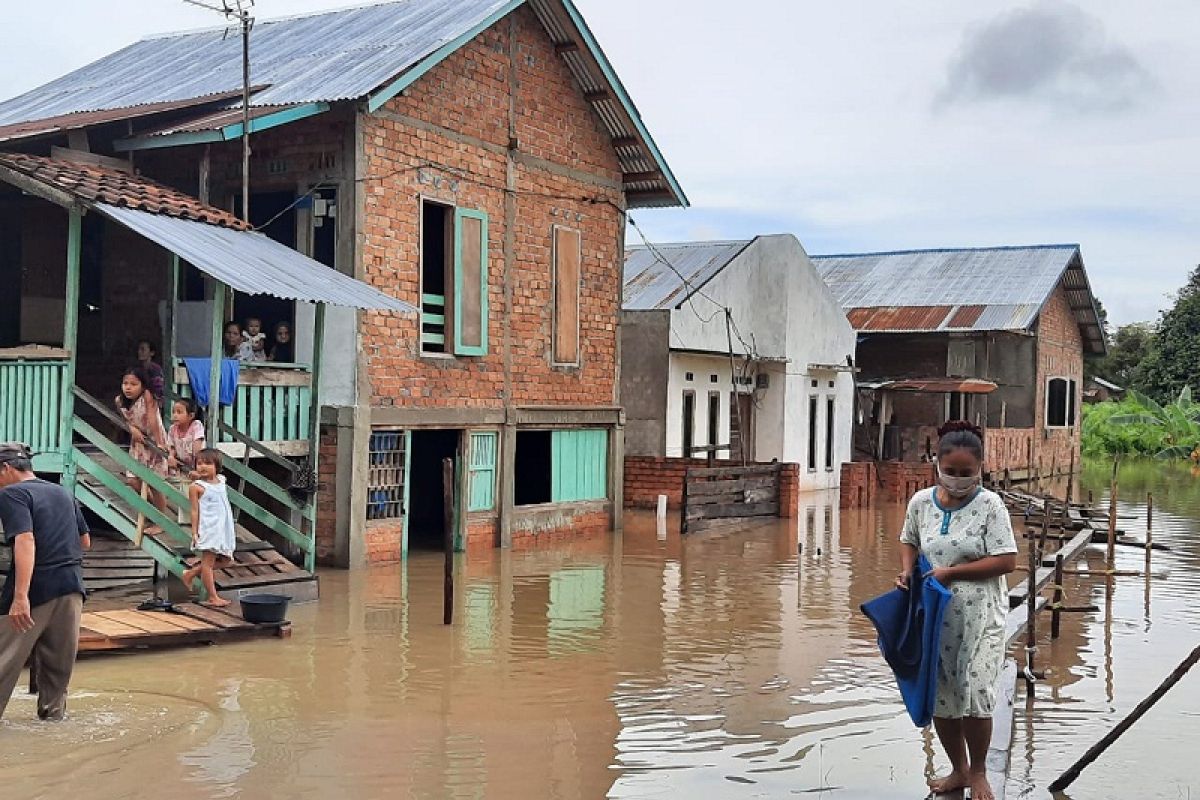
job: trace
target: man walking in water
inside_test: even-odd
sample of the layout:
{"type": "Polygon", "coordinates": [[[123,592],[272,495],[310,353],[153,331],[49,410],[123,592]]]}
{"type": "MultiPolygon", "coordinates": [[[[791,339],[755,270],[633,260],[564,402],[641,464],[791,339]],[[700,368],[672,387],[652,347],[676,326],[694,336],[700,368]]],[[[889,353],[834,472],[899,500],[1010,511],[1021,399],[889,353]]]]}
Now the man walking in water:
{"type": "Polygon", "coordinates": [[[82,573],[82,551],[90,547],[89,529],[77,504],[65,487],[38,479],[32,470],[31,452],[23,443],[0,443],[0,520],[5,542],[12,550],[12,563],[0,599],[0,646],[0,719],[31,652],[36,655],[38,670],[38,717],[45,720],[61,720],[65,712],[67,690],[76,657],[82,604],[85,594],[82,573]]]}

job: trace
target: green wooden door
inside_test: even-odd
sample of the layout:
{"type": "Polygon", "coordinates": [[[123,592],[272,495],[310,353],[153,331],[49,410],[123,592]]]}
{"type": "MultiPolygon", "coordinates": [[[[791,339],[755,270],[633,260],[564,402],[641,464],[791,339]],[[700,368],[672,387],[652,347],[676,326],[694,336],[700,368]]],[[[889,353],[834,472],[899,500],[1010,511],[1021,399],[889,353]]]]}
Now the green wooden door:
{"type": "Polygon", "coordinates": [[[608,495],[608,431],[604,429],[580,429],[576,430],[557,430],[552,433],[552,503],[605,499],[608,495]]]}
{"type": "Polygon", "coordinates": [[[498,444],[498,434],[494,432],[471,432],[470,437],[469,453],[468,496],[468,512],[491,511],[494,506],[498,444]]]}

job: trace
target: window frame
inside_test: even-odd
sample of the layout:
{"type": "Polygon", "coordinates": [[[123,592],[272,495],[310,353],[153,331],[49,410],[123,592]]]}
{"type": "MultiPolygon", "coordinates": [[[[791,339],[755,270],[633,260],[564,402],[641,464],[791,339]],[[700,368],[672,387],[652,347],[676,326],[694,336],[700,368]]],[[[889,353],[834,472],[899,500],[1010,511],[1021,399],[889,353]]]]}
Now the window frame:
{"type": "Polygon", "coordinates": [[[455,266],[453,262],[453,250],[456,238],[454,213],[458,209],[455,204],[436,197],[422,194],[418,196],[418,250],[417,254],[418,276],[418,299],[417,332],[419,356],[425,358],[452,358],[456,355],[453,350],[453,287],[455,266]],[[426,350],[424,324],[426,287],[425,282],[425,216],[427,204],[441,206],[450,217],[449,231],[444,230],[443,278],[443,342],[441,351],[426,350]]]}
{"type": "Polygon", "coordinates": [[[581,294],[583,275],[582,229],[556,224],[551,229],[552,297],[553,301],[550,350],[551,364],[557,367],[577,367],[581,365],[582,336],[581,311],[581,294]],[[559,268],[559,230],[575,234],[578,251],[577,255],[578,272],[575,284],[575,356],[573,361],[559,361],[558,356],[559,308],[558,298],[559,268]]]}
{"type": "MultiPolygon", "coordinates": [[[[1071,421],[1072,385],[1076,382],[1068,376],[1062,375],[1048,375],[1045,382],[1045,393],[1043,407],[1044,414],[1043,423],[1043,428],[1047,430],[1071,430],[1074,426],[1071,421]],[[1051,386],[1056,381],[1062,381],[1065,386],[1063,398],[1064,402],[1061,411],[1062,424],[1051,424],[1051,403],[1052,395],[1051,386]]],[[[1074,416],[1078,416],[1077,409],[1074,416]]]]}
{"type": "Polygon", "coordinates": [[[474,513],[495,511],[496,506],[498,464],[500,460],[500,439],[499,432],[494,430],[467,430],[468,451],[466,460],[467,468],[467,513],[474,513]],[[491,439],[492,459],[490,467],[476,465],[476,437],[491,439]],[[475,481],[481,474],[486,474],[490,483],[489,502],[486,506],[475,504],[475,481]]]}
{"type": "Polygon", "coordinates": [[[487,355],[489,347],[489,290],[488,277],[489,221],[486,211],[455,206],[453,217],[453,322],[453,346],[447,350],[456,356],[478,357],[487,355]],[[462,280],[463,274],[463,227],[461,223],[462,219],[472,219],[480,222],[480,336],[478,345],[462,344],[463,302],[462,280]]]}
{"type": "Polygon", "coordinates": [[[836,419],[836,396],[831,394],[826,396],[826,417],[824,429],[825,433],[825,471],[832,472],[835,468],[835,433],[834,426],[836,419]]]}
{"type": "Polygon", "coordinates": [[[696,391],[688,389],[682,391],[681,406],[681,419],[682,423],[681,432],[681,454],[683,458],[693,458],[692,451],[695,446],[696,391]],[[690,414],[688,413],[690,402],[690,414]]]}
{"type": "Polygon", "coordinates": [[[807,457],[806,468],[809,473],[817,472],[818,434],[820,429],[819,422],[819,395],[814,392],[809,394],[808,413],[808,428],[807,457]]]}
{"type": "Polygon", "coordinates": [[[366,489],[367,497],[365,515],[367,523],[404,521],[407,525],[408,507],[408,494],[411,464],[411,438],[409,429],[373,426],[368,435],[368,449],[366,489]],[[396,437],[395,445],[386,449],[372,449],[378,437],[396,437]],[[400,472],[399,481],[389,481],[381,483],[376,479],[389,470],[400,472]],[[396,505],[395,514],[387,513],[377,514],[372,508],[382,504],[386,511],[396,505]],[[386,499],[372,498],[376,492],[390,493],[386,499]],[[396,454],[401,456],[397,463],[396,454]]]}

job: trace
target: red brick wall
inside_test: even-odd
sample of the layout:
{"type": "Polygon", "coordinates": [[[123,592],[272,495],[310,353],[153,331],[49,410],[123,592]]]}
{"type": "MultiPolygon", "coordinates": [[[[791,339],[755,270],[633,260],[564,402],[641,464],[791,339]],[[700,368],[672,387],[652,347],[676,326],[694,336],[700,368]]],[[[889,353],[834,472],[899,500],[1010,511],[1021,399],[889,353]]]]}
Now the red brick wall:
{"type": "Polygon", "coordinates": [[[874,503],[878,487],[877,466],[875,462],[848,462],[842,464],[840,484],[840,508],[862,508],[869,507],[874,503]]]}
{"type": "Polygon", "coordinates": [[[892,502],[905,502],[916,492],[933,485],[936,481],[936,467],[931,463],[882,462],[876,465],[879,480],[882,486],[876,498],[892,502]]]}
{"type": "Polygon", "coordinates": [[[369,521],[365,527],[366,563],[371,564],[396,563],[403,559],[403,529],[401,520],[395,520],[385,520],[369,521]]]}
{"type": "Polygon", "coordinates": [[[779,496],[780,509],[779,517],[789,519],[798,517],[799,507],[800,483],[801,470],[798,464],[785,463],[781,465],[779,496]]]}
{"type": "Polygon", "coordinates": [[[337,501],[336,492],[337,448],[337,427],[330,425],[322,425],[320,431],[319,453],[317,461],[318,479],[317,502],[316,543],[317,563],[325,565],[332,564],[335,557],[337,501]]]}
{"type": "Polygon", "coordinates": [[[571,542],[590,537],[603,536],[612,530],[612,514],[608,508],[598,509],[589,504],[576,509],[558,508],[544,516],[538,515],[522,518],[520,509],[512,531],[512,546],[514,550],[531,549],[554,544],[571,542]]]}
{"type": "Polygon", "coordinates": [[[468,553],[487,552],[496,549],[500,544],[499,519],[494,518],[468,518],[466,534],[466,549],[468,553]]]}
{"type": "Polygon", "coordinates": [[[615,395],[617,318],[621,293],[621,225],[618,159],[607,137],[534,15],[524,7],[479,36],[386,105],[383,114],[363,116],[367,178],[365,224],[362,231],[364,279],[411,303],[419,304],[419,196],[485,211],[489,219],[489,353],[484,357],[420,358],[418,318],[369,313],[362,315],[363,351],[367,358],[374,405],[502,407],[509,404],[612,405],[615,395]],[[582,230],[580,368],[554,368],[550,364],[553,320],[551,238],[556,223],[582,230]],[[513,263],[505,266],[505,188],[510,99],[516,110],[515,132],[520,151],[616,183],[609,187],[519,164],[515,168],[516,204],[513,263]],[[518,92],[509,97],[510,44],[516,33],[518,92]],[[397,114],[482,141],[461,141],[443,131],[415,126],[397,114]],[[506,304],[505,280],[511,286],[512,304],[506,304]],[[448,168],[419,168],[431,161],[448,168]]]}
{"type": "Polygon", "coordinates": [[[1038,469],[1042,474],[1066,470],[1073,455],[1077,464],[1079,459],[1080,393],[1083,385],[1083,344],[1080,331],[1063,289],[1058,287],[1039,317],[1037,335],[1038,365],[1037,405],[1035,410],[1034,465],[1025,465],[1038,469]],[[1045,406],[1047,382],[1050,377],[1063,377],[1075,380],[1077,385],[1075,426],[1070,429],[1045,429],[1046,411],[1045,406]]]}
{"type": "Polygon", "coordinates": [[[668,508],[678,510],[681,506],[684,480],[687,469],[706,467],[705,460],[675,458],[628,456],[624,459],[624,505],[628,508],[657,509],[658,495],[668,495],[668,508]]]}

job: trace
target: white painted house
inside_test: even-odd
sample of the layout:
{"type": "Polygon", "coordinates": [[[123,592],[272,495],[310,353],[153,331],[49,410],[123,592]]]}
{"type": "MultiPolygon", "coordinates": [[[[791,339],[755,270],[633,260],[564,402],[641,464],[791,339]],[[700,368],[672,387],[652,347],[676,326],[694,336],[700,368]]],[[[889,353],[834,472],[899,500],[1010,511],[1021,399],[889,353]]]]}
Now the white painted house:
{"type": "Polygon", "coordinates": [[[802,467],[802,489],[836,488],[842,463],[850,460],[854,386],[852,366],[856,334],[798,240],[790,234],[757,237],[747,241],[703,242],[632,248],[626,251],[621,342],[621,389],[626,418],[626,454],[632,456],[704,456],[706,447],[719,447],[717,459],[741,459],[740,445],[745,440],[747,460],[799,463],[802,467]]]}

